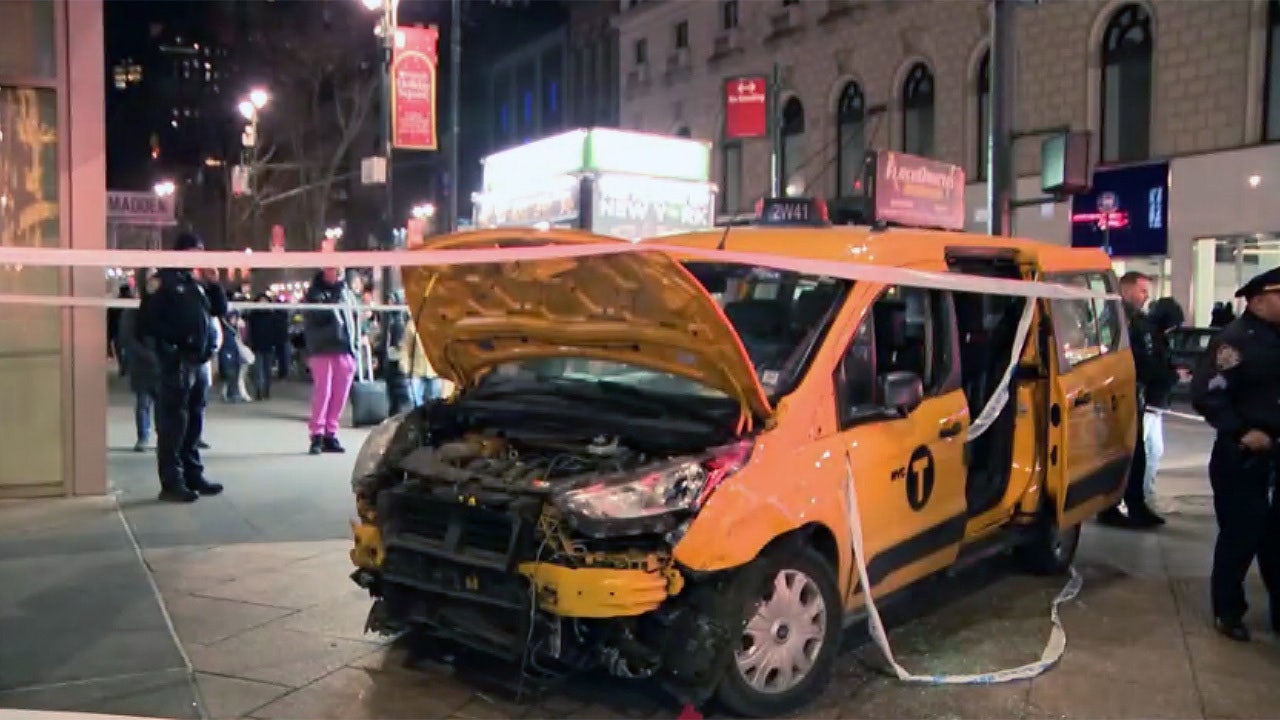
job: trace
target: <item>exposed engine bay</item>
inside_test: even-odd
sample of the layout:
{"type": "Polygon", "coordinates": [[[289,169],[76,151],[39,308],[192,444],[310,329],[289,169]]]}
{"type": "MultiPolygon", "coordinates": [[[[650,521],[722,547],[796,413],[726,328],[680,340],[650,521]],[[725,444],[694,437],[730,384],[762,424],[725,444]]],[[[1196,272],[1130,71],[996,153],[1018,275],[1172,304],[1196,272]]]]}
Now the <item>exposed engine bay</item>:
{"type": "Polygon", "coordinates": [[[370,629],[385,632],[409,630],[444,639],[547,675],[597,668],[628,678],[659,676],[678,688],[714,686],[713,669],[722,666],[733,632],[710,619],[735,615],[716,608],[725,602],[718,578],[693,578],[675,566],[670,553],[685,524],[714,488],[746,459],[745,443],[674,455],[638,449],[619,435],[587,434],[565,427],[508,432],[438,415],[450,409],[437,407],[411,412],[389,438],[376,471],[352,477],[360,515],[353,579],[377,599],[369,620],[370,629]]]}

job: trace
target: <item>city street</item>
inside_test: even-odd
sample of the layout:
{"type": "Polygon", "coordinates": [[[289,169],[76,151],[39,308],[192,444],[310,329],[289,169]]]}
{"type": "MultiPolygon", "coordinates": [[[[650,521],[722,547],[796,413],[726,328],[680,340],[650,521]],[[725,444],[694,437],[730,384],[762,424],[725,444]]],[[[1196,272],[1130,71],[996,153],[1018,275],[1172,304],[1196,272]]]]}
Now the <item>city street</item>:
{"type": "MultiPolygon", "coordinates": [[[[226,484],[227,492],[189,507],[156,504],[153,454],[132,453],[133,431],[125,396],[115,393],[109,419],[110,473],[127,526],[109,499],[40,501],[0,507],[0,707],[86,711],[180,718],[332,718],[675,717],[680,710],[652,685],[575,679],[541,697],[517,703],[493,681],[496,672],[459,672],[361,632],[369,600],[350,580],[348,472],[364,433],[345,430],[346,456],[306,456],[304,387],[287,386],[271,402],[232,406],[212,401],[207,429],[209,478],[226,484]]],[[[1272,718],[1280,706],[1280,645],[1259,619],[1266,602],[1255,602],[1255,642],[1242,646],[1217,637],[1209,623],[1206,580],[1214,528],[1203,465],[1211,436],[1199,422],[1170,418],[1160,487],[1169,525],[1157,533],[1129,533],[1088,525],[1078,565],[1085,581],[1081,596],[1062,607],[1068,645],[1061,665],[1035,680],[988,686],[926,687],[905,685],[883,674],[879,652],[854,631],[830,689],[805,717],[1272,718]]],[[[1048,605],[1062,583],[1016,574],[999,558],[957,578],[940,581],[891,613],[893,647],[900,663],[916,673],[969,673],[1016,666],[1038,658],[1049,630],[1048,605]]],[[[1255,577],[1252,597],[1263,598],[1255,577]]]]}

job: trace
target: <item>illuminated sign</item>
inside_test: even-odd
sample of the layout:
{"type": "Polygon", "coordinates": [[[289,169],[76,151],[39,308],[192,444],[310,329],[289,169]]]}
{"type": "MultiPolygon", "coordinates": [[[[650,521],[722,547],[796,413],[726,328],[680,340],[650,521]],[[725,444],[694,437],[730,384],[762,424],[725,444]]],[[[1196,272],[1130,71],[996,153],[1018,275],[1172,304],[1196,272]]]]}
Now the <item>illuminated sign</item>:
{"type": "Polygon", "coordinates": [[[392,63],[392,88],[393,143],[396,148],[420,150],[435,150],[438,146],[436,115],[437,68],[438,64],[437,48],[438,32],[435,26],[424,27],[398,27],[392,63]]]}
{"type": "Polygon", "coordinates": [[[1169,167],[1167,161],[1141,165],[1098,170],[1094,173],[1091,192],[1073,197],[1072,205],[1072,247],[1101,247],[1114,257],[1156,256],[1168,253],[1168,184],[1169,167]]]}
{"type": "Polygon", "coordinates": [[[775,226],[825,226],[829,224],[826,204],[820,200],[809,198],[781,197],[783,198],[767,198],[757,202],[755,224],[775,226]]]}
{"type": "Polygon", "coordinates": [[[768,135],[768,79],[764,76],[746,76],[727,79],[724,86],[724,138],[728,140],[764,137],[768,135]]]}
{"type": "Polygon", "coordinates": [[[580,187],[578,179],[572,176],[565,175],[547,181],[540,190],[517,193],[493,193],[481,194],[474,197],[477,225],[481,227],[532,226],[542,222],[552,224],[577,220],[580,215],[580,187]]]}
{"type": "Polygon", "coordinates": [[[636,241],[642,239],[713,227],[715,194],[712,185],[707,183],[623,175],[605,175],[598,176],[593,183],[591,232],[636,241]]]}
{"type": "Polygon", "coordinates": [[[172,195],[162,197],[153,192],[107,191],[107,222],[131,225],[141,225],[164,226],[175,224],[175,216],[174,199],[172,195]]]}
{"type": "Polygon", "coordinates": [[[873,203],[874,215],[877,220],[912,227],[960,230],[964,229],[965,209],[965,174],[961,167],[908,154],[890,151],[874,151],[875,173],[873,203]]]}
{"type": "Polygon", "coordinates": [[[535,187],[547,179],[562,175],[611,172],[704,182],[710,178],[710,143],[686,138],[604,128],[574,130],[493,154],[483,159],[483,191],[488,191],[518,187],[535,187]]]}

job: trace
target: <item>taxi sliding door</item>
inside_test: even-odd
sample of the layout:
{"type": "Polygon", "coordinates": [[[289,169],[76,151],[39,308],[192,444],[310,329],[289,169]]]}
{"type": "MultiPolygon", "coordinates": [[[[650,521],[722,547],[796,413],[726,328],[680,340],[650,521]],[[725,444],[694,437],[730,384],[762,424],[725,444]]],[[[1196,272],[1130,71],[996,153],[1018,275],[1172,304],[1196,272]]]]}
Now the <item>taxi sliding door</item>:
{"type": "MultiPolygon", "coordinates": [[[[1122,494],[1129,466],[1134,430],[1133,371],[1118,303],[1095,300],[1049,300],[1052,318],[1054,378],[1049,411],[1048,488],[1055,502],[1060,528],[1079,523],[1117,501],[1122,494]]],[[[1050,282],[1100,291],[1111,290],[1108,275],[1099,272],[1062,274],[1045,278],[1050,282]]]]}

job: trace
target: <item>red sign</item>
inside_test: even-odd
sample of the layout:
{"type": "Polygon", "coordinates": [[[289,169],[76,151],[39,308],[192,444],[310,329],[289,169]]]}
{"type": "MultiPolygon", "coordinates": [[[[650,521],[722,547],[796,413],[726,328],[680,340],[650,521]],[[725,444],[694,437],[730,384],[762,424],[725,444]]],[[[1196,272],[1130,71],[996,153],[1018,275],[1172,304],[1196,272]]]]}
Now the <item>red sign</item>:
{"type": "Polygon", "coordinates": [[[277,224],[272,226],[271,235],[271,252],[284,252],[286,248],[285,232],[282,225],[277,224]]]}
{"type": "Polygon", "coordinates": [[[877,220],[908,226],[962,230],[965,222],[965,173],[957,166],[903,153],[878,150],[876,160],[876,178],[874,190],[874,213],[877,220]]]}
{"type": "Polygon", "coordinates": [[[764,76],[746,76],[728,79],[724,87],[724,115],[725,119],[724,136],[726,140],[764,137],[768,135],[768,105],[768,78],[764,76]]]}
{"type": "Polygon", "coordinates": [[[397,27],[392,67],[393,94],[392,101],[394,147],[419,150],[438,150],[436,114],[436,96],[438,57],[438,32],[436,26],[412,27],[397,27]]]}

